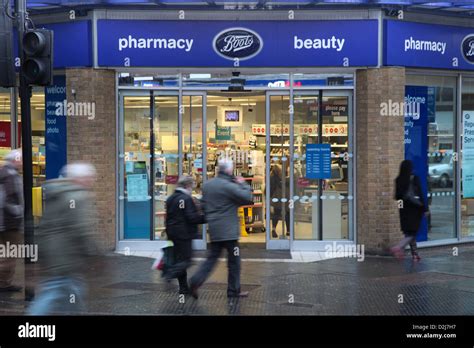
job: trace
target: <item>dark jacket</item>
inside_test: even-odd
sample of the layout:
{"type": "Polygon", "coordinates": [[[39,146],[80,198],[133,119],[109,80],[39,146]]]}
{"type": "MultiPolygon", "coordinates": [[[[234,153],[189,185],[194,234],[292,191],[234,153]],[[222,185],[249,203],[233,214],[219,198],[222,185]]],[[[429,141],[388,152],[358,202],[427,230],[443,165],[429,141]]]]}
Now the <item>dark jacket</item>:
{"type": "Polygon", "coordinates": [[[197,225],[205,223],[205,219],[204,214],[200,213],[192,197],[188,194],[183,192],[179,188],[166,200],[166,232],[169,240],[188,240],[196,238],[198,233],[197,225]]]}
{"type": "Polygon", "coordinates": [[[23,198],[22,179],[17,170],[13,165],[8,162],[0,168],[0,231],[17,231],[22,229],[23,225],[23,213],[24,211],[23,198]]]}
{"type": "Polygon", "coordinates": [[[423,194],[420,180],[418,176],[414,175],[413,177],[414,189],[414,194],[419,197],[424,206],[418,206],[408,200],[404,199],[408,189],[407,185],[402,185],[399,178],[397,178],[395,183],[396,185],[395,200],[403,200],[403,207],[399,209],[401,229],[404,233],[413,235],[417,233],[424,213],[428,210],[423,194]]]}
{"type": "Polygon", "coordinates": [[[88,267],[89,257],[97,253],[98,249],[93,237],[96,222],[94,194],[89,190],[66,179],[54,179],[46,182],[43,187],[44,203],[44,209],[36,239],[39,245],[39,261],[43,275],[50,277],[61,277],[79,275],[84,271],[84,267],[88,267]]]}
{"type": "Polygon", "coordinates": [[[253,204],[253,197],[250,186],[246,183],[241,184],[234,181],[232,177],[224,173],[219,173],[218,176],[212,179],[205,184],[203,188],[203,201],[206,218],[208,222],[210,239],[212,242],[219,241],[238,240],[240,235],[240,223],[238,215],[238,209],[240,206],[253,204]]]}
{"type": "Polygon", "coordinates": [[[270,177],[270,191],[271,205],[275,207],[280,207],[281,209],[282,204],[281,199],[284,198],[289,199],[290,193],[290,178],[288,177],[285,178],[285,197],[283,197],[283,186],[282,188],[283,179],[277,175],[273,173],[270,177]],[[276,202],[273,202],[273,198],[276,198],[280,201],[276,202]]]}

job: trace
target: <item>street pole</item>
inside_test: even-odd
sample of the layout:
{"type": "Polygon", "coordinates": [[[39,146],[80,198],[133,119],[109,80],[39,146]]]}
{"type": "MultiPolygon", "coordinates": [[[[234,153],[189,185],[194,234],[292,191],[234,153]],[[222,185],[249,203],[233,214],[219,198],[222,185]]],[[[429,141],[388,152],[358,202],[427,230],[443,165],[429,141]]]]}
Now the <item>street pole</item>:
{"type": "MultiPolygon", "coordinates": [[[[20,83],[19,93],[21,104],[21,120],[22,142],[23,174],[24,215],[24,241],[25,245],[34,245],[34,231],[32,209],[32,189],[33,185],[32,162],[31,116],[30,102],[31,92],[31,87],[27,84],[21,69],[19,75],[20,83]]],[[[26,0],[15,0],[15,10],[17,18],[18,44],[19,55],[21,65],[24,61],[22,39],[26,29],[27,15],[26,0]]],[[[33,272],[31,259],[25,256],[25,270],[24,274],[25,282],[25,301],[31,301],[34,296],[34,287],[32,286],[33,272]]]]}

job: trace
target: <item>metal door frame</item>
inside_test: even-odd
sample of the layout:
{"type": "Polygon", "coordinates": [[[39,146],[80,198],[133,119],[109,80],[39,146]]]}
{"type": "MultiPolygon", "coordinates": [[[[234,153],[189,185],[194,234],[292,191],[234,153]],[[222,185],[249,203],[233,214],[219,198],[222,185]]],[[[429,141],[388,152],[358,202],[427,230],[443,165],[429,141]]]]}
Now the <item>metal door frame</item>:
{"type": "MultiPolygon", "coordinates": [[[[266,117],[265,116],[266,121],[265,126],[266,130],[265,135],[265,143],[266,147],[265,152],[266,156],[265,171],[265,216],[266,224],[265,222],[266,232],[266,249],[281,250],[289,250],[293,232],[293,228],[292,219],[293,211],[290,209],[290,235],[288,239],[282,239],[272,240],[270,235],[271,231],[270,200],[270,178],[271,156],[270,157],[271,141],[270,127],[271,121],[270,122],[271,114],[271,96],[287,96],[290,100],[290,106],[293,105],[292,95],[290,94],[290,90],[280,91],[267,90],[265,94],[266,99],[265,102],[266,107],[265,111],[266,117]]],[[[290,117],[289,121],[290,125],[290,139],[293,133],[292,129],[293,123],[292,115],[293,115],[292,109],[290,108],[290,117]]],[[[293,174],[290,167],[290,193],[289,198],[293,196],[292,185],[293,174]]],[[[291,157],[291,152],[292,144],[290,140],[290,159],[291,157]]],[[[290,166],[292,167],[292,163],[290,161],[290,166]]]]}
{"type": "MultiPolygon", "coordinates": [[[[184,90],[183,89],[179,107],[184,106],[182,97],[187,96],[193,97],[196,96],[200,96],[202,99],[202,144],[203,142],[202,153],[203,160],[202,164],[203,168],[202,175],[202,180],[203,186],[207,179],[207,91],[188,91],[184,90]]],[[[202,239],[195,239],[192,241],[193,249],[198,250],[207,250],[207,224],[203,224],[203,232],[202,239]]],[[[182,144],[183,140],[182,116],[184,115],[184,108],[183,112],[179,112],[179,116],[181,125],[181,131],[179,135],[180,149],[180,162],[183,157],[183,148],[182,144]]],[[[182,163],[180,169],[180,175],[182,175],[182,163]]]]}
{"type": "MultiPolygon", "coordinates": [[[[353,89],[343,88],[337,90],[320,88],[322,89],[302,90],[294,89],[294,96],[300,96],[311,95],[318,96],[321,90],[323,99],[326,97],[335,97],[339,96],[348,98],[348,149],[349,153],[348,170],[348,174],[349,178],[348,183],[348,240],[325,240],[323,232],[321,230],[322,240],[294,240],[294,222],[291,218],[291,250],[314,251],[325,251],[325,247],[330,243],[345,244],[354,244],[356,241],[356,235],[355,216],[355,204],[356,200],[355,179],[356,179],[355,172],[355,145],[354,138],[355,130],[354,93],[353,89]]],[[[291,182],[294,182],[293,172],[291,172],[291,182]]],[[[290,126],[291,132],[294,132],[294,125],[290,126]]],[[[319,217],[319,221],[324,220],[324,215],[319,217]]],[[[318,121],[318,127],[323,127],[318,121]]],[[[292,209],[291,216],[293,217],[294,212],[292,209]]]]}

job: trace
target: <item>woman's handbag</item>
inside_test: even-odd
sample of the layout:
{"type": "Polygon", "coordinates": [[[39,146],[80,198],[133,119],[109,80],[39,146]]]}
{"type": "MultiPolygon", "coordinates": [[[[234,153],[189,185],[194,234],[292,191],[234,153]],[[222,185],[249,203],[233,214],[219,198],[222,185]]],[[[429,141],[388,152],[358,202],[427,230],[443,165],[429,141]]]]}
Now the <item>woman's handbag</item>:
{"type": "Polygon", "coordinates": [[[407,191],[405,194],[404,199],[405,200],[418,207],[423,207],[424,205],[420,197],[415,194],[415,187],[414,178],[413,174],[410,178],[410,180],[407,191]]]}

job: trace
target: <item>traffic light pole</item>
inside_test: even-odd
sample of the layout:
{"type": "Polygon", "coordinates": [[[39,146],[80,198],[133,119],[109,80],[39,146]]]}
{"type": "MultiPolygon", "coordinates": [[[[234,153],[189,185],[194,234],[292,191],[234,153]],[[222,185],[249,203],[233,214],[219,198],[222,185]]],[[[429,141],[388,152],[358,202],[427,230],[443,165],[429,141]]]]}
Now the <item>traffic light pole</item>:
{"type": "MultiPolygon", "coordinates": [[[[21,120],[22,142],[23,174],[24,213],[24,241],[25,245],[34,245],[34,231],[32,209],[32,192],[33,184],[32,161],[31,115],[30,101],[31,95],[31,88],[26,82],[24,75],[20,68],[19,80],[20,78],[20,85],[19,92],[21,104],[21,120]]],[[[18,43],[20,62],[22,65],[24,61],[22,39],[26,29],[27,14],[26,9],[26,0],[15,0],[15,10],[17,17],[18,43]]],[[[31,301],[34,296],[34,287],[32,286],[33,274],[31,259],[25,257],[25,270],[24,274],[25,280],[25,301],[31,301]]]]}

